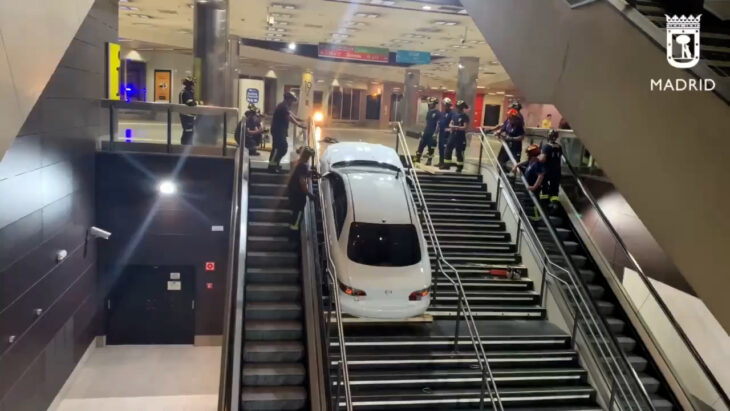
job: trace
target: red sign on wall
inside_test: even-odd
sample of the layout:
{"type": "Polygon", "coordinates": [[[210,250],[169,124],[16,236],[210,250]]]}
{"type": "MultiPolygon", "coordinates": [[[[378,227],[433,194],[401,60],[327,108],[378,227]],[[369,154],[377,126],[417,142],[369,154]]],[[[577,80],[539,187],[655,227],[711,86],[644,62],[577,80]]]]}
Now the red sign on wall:
{"type": "Polygon", "coordinates": [[[319,57],[335,58],[339,59],[385,63],[389,63],[389,49],[385,48],[339,45],[334,44],[320,43],[318,47],[318,53],[319,57]]]}
{"type": "Polygon", "coordinates": [[[205,265],[205,271],[215,271],[215,262],[206,262],[205,265]]]}
{"type": "Polygon", "coordinates": [[[207,283],[206,284],[206,288],[209,289],[213,289],[213,283],[209,282],[207,283]]]}

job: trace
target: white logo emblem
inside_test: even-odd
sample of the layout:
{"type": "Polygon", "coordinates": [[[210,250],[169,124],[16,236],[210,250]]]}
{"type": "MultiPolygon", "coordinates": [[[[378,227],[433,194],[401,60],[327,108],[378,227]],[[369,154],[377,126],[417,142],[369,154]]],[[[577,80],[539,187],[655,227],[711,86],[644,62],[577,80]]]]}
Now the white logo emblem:
{"type": "Polygon", "coordinates": [[[701,15],[693,16],[673,16],[665,15],[667,28],[667,59],[670,65],[676,68],[692,68],[699,62],[700,56],[700,21],[701,15]]]}

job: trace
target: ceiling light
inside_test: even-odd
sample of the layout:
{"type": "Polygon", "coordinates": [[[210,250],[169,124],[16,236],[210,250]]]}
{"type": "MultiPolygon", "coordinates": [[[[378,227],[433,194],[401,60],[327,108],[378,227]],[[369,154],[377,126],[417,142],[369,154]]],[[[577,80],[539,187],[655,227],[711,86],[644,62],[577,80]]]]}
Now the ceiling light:
{"type": "Polygon", "coordinates": [[[455,21],[434,21],[433,23],[436,25],[453,26],[455,26],[459,23],[455,21]]]}
{"type": "Polygon", "coordinates": [[[276,79],[277,77],[276,73],[271,69],[269,69],[265,75],[265,78],[276,79]]]}
{"type": "Polygon", "coordinates": [[[275,27],[269,27],[268,26],[267,31],[274,32],[286,32],[287,30],[283,28],[275,27]]]}
{"type": "Polygon", "coordinates": [[[344,26],[353,27],[360,27],[365,26],[368,24],[364,22],[355,21],[351,21],[349,22],[344,23],[344,26]]]}
{"type": "Polygon", "coordinates": [[[463,15],[467,14],[467,11],[465,9],[463,9],[459,11],[458,14],[465,14],[463,15]]]}
{"type": "Polygon", "coordinates": [[[464,67],[460,62],[458,65],[459,70],[460,69],[464,69],[464,67]]]}
{"type": "Polygon", "coordinates": [[[427,5],[425,5],[421,8],[424,10],[428,10],[427,11],[432,9],[431,6],[427,5]]]}
{"type": "Polygon", "coordinates": [[[376,18],[380,17],[380,15],[376,13],[365,13],[361,12],[359,13],[355,13],[354,17],[365,18],[376,18]]]}
{"type": "Polygon", "coordinates": [[[319,79],[315,82],[319,83],[323,83],[326,81],[322,79],[319,79]]]}
{"type": "Polygon", "coordinates": [[[332,38],[349,38],[350,36],[349,34],[341,33],[333,33],[331,34],[332,38]]]}
{"type": "Polygon", "coordinates": [[[273,8],[278,9],[293,10],[297,9],[297,6],[292,4],[276,3],[272,3],[271,6],[273,8]]]}
{"type": "Polygon", "coordinates": [[[453,45],[450,47],[454,48],[461,49],[467,49],[472,47],[465,45],[458,44],[457,45],[453,45]]]}
{"type": "Polygon", "coordinates": [[[340,85],[339,80],[335,78],[332,83],[332,87],[339,87],[340,85]]]}
{"type": "Polygon", "coordinates": [[[391,6],[395,5],[395,1],[393,0],[370,0],[370,4],[387,6],[391,6]]]}
{"type": "Polygon", "coordinates": [[[503,91],[497,91],[496,94],[500,95],[504,95],[506,93],[503,91]]]}
{"type": "Polygon", "coordinates": [[[486,87],[484,86],[477,86],[477,88],[481,88],[482,89],[486,87]]]}
{"type": "Polygon", "coordinates": [[[265,40],[269,41],[273,41],[280,42],[282,41],[282,39],[273,37],[266,37],[265,40]]]}
{"type": "Polygon", "coordinates": [[[120,9],[128,11],[139,11],[140,9],[136,7],[132,6],[120,6],[120,9]]]}
{"type": "Polygon", "coordinates": [[[491,65],[496,65],[494,66],[501,64],[497,61],[489,61],[488,64],[491,65]]]}
{"type": "Polygon", "coordinates": [[[280,33],[267,33],[268,38],[269,37],[273,37],[278,38],[284,37],[284,35],[280,33]]]}
{"type": "Polygon", "coordinates": [[[289,50],[294,51],[297,49],[297,44],[294,42],[290,42],[287,47],[288,47],[289,50]]]}
{"type": "Polygon", "coordinates": [[[164,180],[166,181],[162,181],[158,187],[158,189],[161,193],[165,195],[169,195],[173,194],[177,191],[177,187],[173,182],[169,180],[164,180]]]}
{"type": "Polygon", "coordinates": [[[280,18],[291,18],[292,16],[291,14],[283,13],[270,13],[269,17],[280,18]]]}
{"type": "Polygon", "coordinates": [[[288,26],[290,23],[287,21],[280,21],[274,20],[273,24],[280,26],[288,26]]]}

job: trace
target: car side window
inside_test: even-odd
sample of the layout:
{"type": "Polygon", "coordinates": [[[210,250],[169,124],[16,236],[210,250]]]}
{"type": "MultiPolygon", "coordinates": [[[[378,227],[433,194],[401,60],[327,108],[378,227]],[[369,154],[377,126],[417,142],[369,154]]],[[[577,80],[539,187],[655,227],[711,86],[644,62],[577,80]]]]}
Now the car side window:
{"type": "Polygon", "coordinates": [[[330,179],[333,195],[333,202],[332,206],[334,217],[337,236],[339,238],[343,228],[347,213],[347,196],[344,181],[340,175],[332,173],[330,179]]]}

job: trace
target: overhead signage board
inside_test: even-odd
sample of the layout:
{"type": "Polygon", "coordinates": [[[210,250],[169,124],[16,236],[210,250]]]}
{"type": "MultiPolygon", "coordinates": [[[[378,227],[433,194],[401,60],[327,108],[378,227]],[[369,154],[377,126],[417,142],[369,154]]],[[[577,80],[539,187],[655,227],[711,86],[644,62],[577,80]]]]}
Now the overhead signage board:
{"type": "Polygon", "coordinates": [[[389,50],[386,48],[370,47],[366,47],[320,43],[318,49],[318,53],[319,57],[333,58],[358,61],[385,63],[389,63],[389,50]]]}
{"type": "Polygon", "coordinates": [[[431,54],[428,52],[413,51],[405,50],[398,50],[396,54],[396,63],[422,65],[431,63],[431,54]]]}

